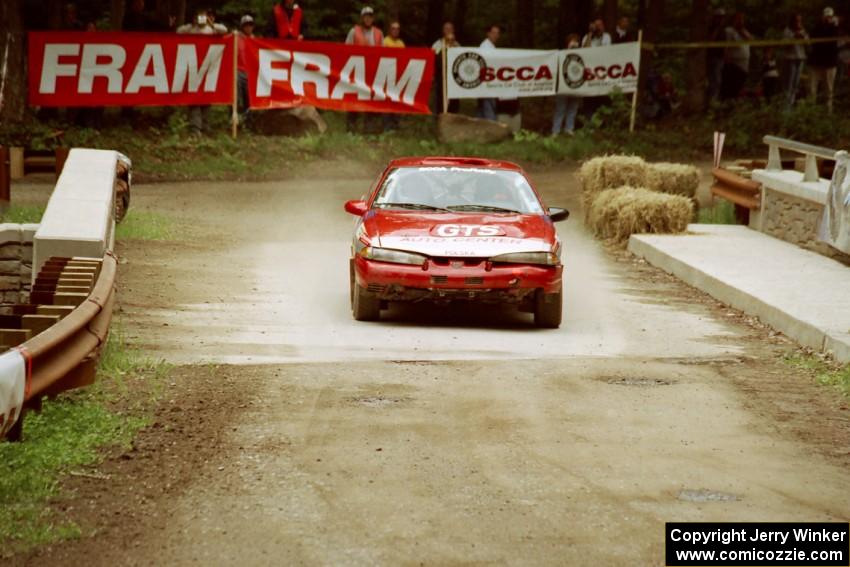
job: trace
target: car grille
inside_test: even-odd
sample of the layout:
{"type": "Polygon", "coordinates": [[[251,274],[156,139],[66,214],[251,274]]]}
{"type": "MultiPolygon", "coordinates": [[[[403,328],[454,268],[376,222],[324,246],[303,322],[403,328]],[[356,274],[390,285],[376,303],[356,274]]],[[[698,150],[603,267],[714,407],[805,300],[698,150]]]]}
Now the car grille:
{"type": "Polygon", "coordinates": [[[448,281],[448,276],[440,275],[442,276],[432,276],[431,279],[431,283],[436,284],[446,284],[448,281]]]}
{"type": "Polygon", "coordinates": [[[484,277],[469,277],[465,279],[466,286],[467,285],[483,285],[484,281],[484,277]]]}
{"type": "Polygon", "coordinates": [[[385,285],[375,284],[373,283],[368,285],[367,290],[372,293],[382,293],[386,290],[387,286],[385,285]]]}

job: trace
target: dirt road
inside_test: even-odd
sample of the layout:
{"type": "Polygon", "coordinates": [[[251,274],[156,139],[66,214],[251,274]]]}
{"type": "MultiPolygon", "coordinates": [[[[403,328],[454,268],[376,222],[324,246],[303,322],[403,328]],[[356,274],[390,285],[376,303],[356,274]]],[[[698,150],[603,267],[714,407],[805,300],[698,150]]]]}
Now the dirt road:
{"type": "Polygon", "coordinates": [[[190,230],[179,243],[130,243],[121,247],[121,317],[127,335],[151,353],[182,365],[178,379],[190,384],[201,374],[195,405],[219,408],[194,424],[190,409],[177,398],[181,433],[166,446],[149,445],[144,467],[121,477],[122,464],[114,464],[115,486],[100,484],[98,535],[30,557],[32,564],[93,565],[476,565],[481,564],[662,565],[664,522],[682,520],[847,520],[850,507],[850,429],[846,404],[780,361],[790,345],[670,278],[620,255],[607,253],[582,232],[573,177],[567,170],[535,176],[548,203],[576,208],[574,218],[561,227],[567,270],[565,325],[558,331],[535,330],[529,316],[464,307],[395,309],[382,323],[354,323],[348,312],[347,254],[352,222],[342,211],[342,201],[363,194],[371,180],[355,170],[282,183],[138,186],[132,206],[177,215],[190,230]],[[211,376],[220,376],[233,386],[203,395],[211,376]],[[193,467],[170,468],[181,459],[195,459],[193,467]]]}

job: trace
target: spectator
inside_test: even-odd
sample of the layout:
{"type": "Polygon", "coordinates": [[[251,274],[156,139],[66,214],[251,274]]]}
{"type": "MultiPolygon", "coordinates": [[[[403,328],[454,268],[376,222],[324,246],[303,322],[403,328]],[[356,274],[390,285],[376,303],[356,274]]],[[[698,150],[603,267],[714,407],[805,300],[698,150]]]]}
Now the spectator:
{"type": "MultiPolygon", "coordinates": [[[[809,60],[810,74],[809,92],[812,102],[816,102],[819,85],[822,81],[826,86],[827,107],[830,114],[833,109],[833,92],[838,63],[838,45],[837,41],[813,44],[809,60]]],[[[831,6],[823,9],[823,17],[812,31],[812,38],[830,38],[839,36],[838,21],[831,6]]]]}
{"type": "MultiPolygon", "coordinates": [[[[715,47],[706,49],[706,54],[708,82],[707,97],[709,103],[718,99],[721,90],[724,62],[724,50],[720,47],[715,47]]],[[[708,40],[714,42],[724,41],[725,37],[725,32],[726,16],[725,12],[722,8],[714,11],[709,30],[708,40]]]]}
{"type": "Polygon", "coordinates": [[[443,61],[442,54],[443,48],[459,47],[460,45],[455,36],[455,29],[453,23],[446,21],[442,27],[442,36],[432,44],[432,49],[435,53],[437,57],[437,62],[435,74],[435,84],[437,91],[436,101],[437,107],[434,113],[442,113],[445,107],[449,113],[459,113],[460,101],[457,99],[449,100],[447,106],[444,103],[444,90],[443,81],[444,73],[442,69],[443,61]]]}
{"type": "Polygon", "coordinates": [[[284,0],[275,4],[273,8],[273,12],[266,33],[270,37],[275,37],[281,39],[303,40],[306,34],[306,24],[304,21],[303,9],[293,0],[284,0]]]}
{"type": "Polygon", "coordinates": [[[603,19],[596,19],[590,23],[588,32],[584,37],[582,41],[582,47],[592,47],[607,46],[612,44],[611,36],[605,30],[605,25],[603,19]]]}
{"type": "MultiPolygon", "coordinates": [[[[382,45],[384,37],[382,31],[374,25],[374,12],[373,7],[367,6],[362,8],[360,15],[361,20],[360,24],[355,24],[348,33],[345,43],[350,45],[367,46],[374,47],[382,45]]],[[[359,113],[349,112],[347,115],[347,127],[349,132],[353,132],[357,130],[359,113]]],[[[373,122],[371,118],[366,118],[365,130],[369,131],[369,124],[373,122]]]]}
{"type": "Polygon", "coordinates": [[[762,70],[762,92],[766,100],[770,102],[776,94],[780,93],[781,85],[779,70],[774,50],[772,47],[767,47],[764,52],[762,70]]]}
{"type": "MultiPolygon", "coordinates": [[[[478,117],[488,120],[497,121],[497,109],[498,99],[493,98],[478,99],[478,117]]],[[[496,49],[500,36],[501,30],[500,26],[493,24],[487,30],[486,36],[480,45],[480,50],[491,50],[496,49]]]]}
{"type": "MultiPolygon", "coordinates": [[[[197,10],[194,20],[177,28],[177,33],[182,34],[215,35],[221,33],[222,28],[226,29],[221,24],[216,25],[206,9],[197,10]]],[[[209,109],[208,105],[203,106],[189,106],[189,112],[190,124],[195,134],[199,135],[203,133],[209,109]]]]}
{"type": "Polygon", "coordinates": [[[85,26],[79,18],[77,6],[73,3],[68,3],[63,6],[62,21],[62,30],[68,30],[81,31],[85,30],[85,26]]]}
{"type": "MultiPolygon", "coordinates": [[[[784,63],[785,83],[786,105],[788,109],[792,108],[795,103],[800,81],[801,73],[806,60],[806,46],[801,44],[787,46],[784,52],[784,63]]],[[[802,15],[798,13],[793,15],[790,19],[788,25],[783,33],[783,39],[790,40],[805,40],[809,38],[808,34],[803,26],[803,22],[802,15]]]]}
{"type": "Polygon", "coordinates": [[[125,31],[132,31],[136,32],[149,31],[164,31],[165,26],[161,26],[154,16],[145,12],[146,5],[145,0],[130,0],[123,19],[122,28],[125,31]]]}
{"type": "MultiPolygon", "coordinates": [[[[401,29],[400,22],[396,20],[391,22],[388,29],[388,34],[384,39],[382,46],[392,48],[404,48],[405,44],[401,37],[401,29]]],[[[400,114],[388,113],[384,115],[384,131],[398,130],[400,121],[400,114]]]]}
{"type": "Polygon", "coordinates": [[[345,42],[346,44],[364,46],[381,46],[384,38],[383,33],[378,27],[374,26],[374,9],[366,5],[361,11],[361,23],[353,26],[349,32],[345,42]]]}
{"type": "Polygon", "coordinates": [[[726,100],[736,99],[741,94],[749,74],[750,58],[750,47],[746,42],[754,39],[745,26],[745,17],[742,12],[738,12],[734,15],[732,25],[727,27],[725,31],[725,37],[726,41],[738,43],[739,45],[725,48],[724,63],[721,90],[721,99],[726,100]]]}
{"type": "Polygon", "coordinates": [[[630,29],[630,20],[626,17],[620,17],[616,24],[612,40],[614,44],[626,43],[636,41],[636,39],[630,29]]]}
{"type": "MultiPolygon", "coordinates": [[[[555,112],[552,125],[552,135],[556,136],[560,134],[562,130],[569,135],[574,135],[576,117],[581,103],[581,97],[560,94],[555,97],[555,112]]],[[[580,47],[579,37],[578,34],[571,34],[567,37],[566,44],[566,49],[574,49],[580,47]]]]}
{"type": "Polygon", "coordinates": [[[254,38],[255,21],[251,15],[247,14],[241,17],[240,23],[238,49],[237,79],[238,89],[238,110],[240,114],[240,121],[247,124],[249,119],[249,106],[247,50],[247,42],[241,40],[244,38],[254,38]]]}
{"type": "Polygon", "coordinates": [[[210,25],[213,27],[214,34],[223,35],[229,33],[228,28],[224,24],[216,23],[216,14],[214,10],[209,8],[206,10],[210,25]]]}

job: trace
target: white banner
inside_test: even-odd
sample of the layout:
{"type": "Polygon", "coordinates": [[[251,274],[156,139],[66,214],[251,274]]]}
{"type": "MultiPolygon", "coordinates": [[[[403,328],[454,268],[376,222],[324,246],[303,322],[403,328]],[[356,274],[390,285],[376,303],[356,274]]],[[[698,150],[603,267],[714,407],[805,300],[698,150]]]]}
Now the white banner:
{"type": "Polygon", "coordinates": [[[554,95],[556,91],[558,60],[558,51],[550,51],[507,49],[487,49],[458,47],[449,49],[446,69],[449,99],[473,98],[510,98],[554,95]]]}
{"type": "Polygon", "coordinates": [[[836,154],[836,163],[827,196],[827,200],[819,227],[818,234],[819,239],[840,251],[850,254],[850,175],[848,175],[848,167],[850,167],[850,155],[845,151],[841,151],[836,154]]]}
{"type": "Polygon", "coordinates": [[[20,416],[23,405],[26,388],[26,360],[20,351],[14,349],[0,355],[0,439],[4,436],[12,427],[20,416]]]}
{"type": "Polygon", "coordinates": [[[616,90],[626,93],[633,92],[637,89],[640,60],[640,43],[632,42],[608,46],[565,50],[558,52],[560,73],[557,93],[581,97],[609,95],[616,90]]]}

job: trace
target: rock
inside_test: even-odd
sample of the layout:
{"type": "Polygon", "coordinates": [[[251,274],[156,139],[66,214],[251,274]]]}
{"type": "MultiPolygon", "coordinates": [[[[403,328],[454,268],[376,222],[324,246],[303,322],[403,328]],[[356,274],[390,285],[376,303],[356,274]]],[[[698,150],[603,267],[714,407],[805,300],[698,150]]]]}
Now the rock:
{"type": "Polygon", "coordinates": [[[302,136],[312,134],[323,134],[327,129],[327,124],[314,107],[305,106],[291,109],[280,109],[252,112],[252,127],[258,134],[267,135],[302,136]]]}
{"type": "Polygon", "coordinates": [[[511,135],[510,129],[505,125],[500,123],[458,114],[438,114],[438,140],[443,143],[462,143],[467,142],[490,143],[497,143],[509,139],[511,135]]]}

